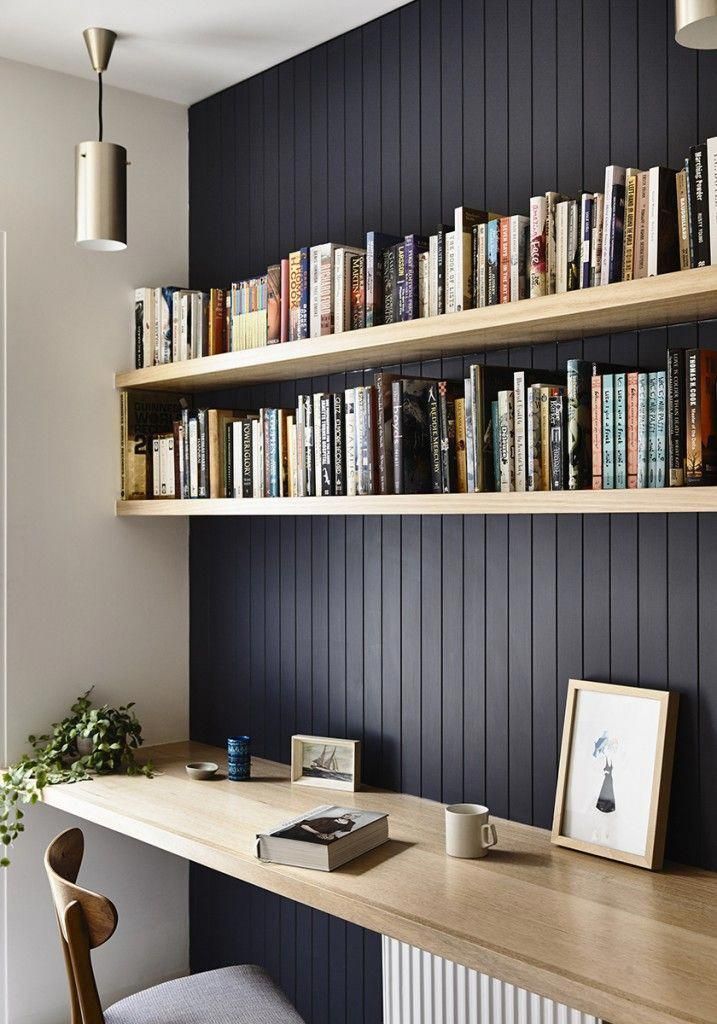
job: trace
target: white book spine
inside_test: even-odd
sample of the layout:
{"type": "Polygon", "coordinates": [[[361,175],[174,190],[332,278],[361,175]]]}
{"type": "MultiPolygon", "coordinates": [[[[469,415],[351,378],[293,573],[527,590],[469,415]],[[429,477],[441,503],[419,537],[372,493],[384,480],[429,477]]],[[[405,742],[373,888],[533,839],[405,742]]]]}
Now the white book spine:
{"type": "Polygon", "coordinates": [[[514,449],[515,471],[515,491],[525,492],[527,488],[526,455],[525,402],[525,371],[517,371],[514,375],[514,449]]]}
{"type": "Polygon", "coordinates": [[[708,203],[710,238],[710,261],[712,265],[717,264],[717,137],[707,138],[707,169],[708,203]]]}
{"type": "Polygon", "coordinates": [[[309,276],[310,280],[309,295],[309,337],[315,337],[320,336],[321,330],[321,299],[320,288],[321,266],[321,246],[311,246],[309,254],[309,276]]]}
{"type": "Polygon", "coordinates": [[[302,497],[306,495],[305,480],[305,459],[304,436],[305,432],[304,417],[304,400],[302,394],[297,397],[296,420],[297,467],[297,496],[302,497]]]}
{"type": "Polygon", "coordinates": [[[529,254],[529,294],[531,298],[546,295],[546,196],[537,196],[530,199],[530,231],[529,254]]]}
{"type": "Polygon", "coordinates": [[[610,164],[605,171],[603,220],[601,265],[601,283],[609,283],[609,268],[611,241],[613,187],[615,166],[610,164]]]}
{"type": "Polygon", "coordinates": [[[438,239],[437,235],[430,235],[429,241],[429,316],[438,316],[438,239]]]}
{"type": "Polygon", "coordinates": [[[346,464],[346,489],[347,496],[355,496],[357,492],[356,463],[355,428],[355,389],[351,388],[345,390],[345,442],[346,464]]]}
{"type": "Polygon", "coordinates": [[[189,465],[188,469],[189,481],[189,494],[190,498],[198,498],[198,434],[197,421],[195,417],[191,417],[188,422],[189,434],[189,465]]]}
{"type": "Polygon", "coordinates": [[[161,493],[162,497],[173,497],[175,493],[174,437],[169,436],[160,439],[160,471],[161,493]]]}
{"type": "Polygon", "coordinates": [[[467,486],[468,493],[475,492],[475,458],[474,445],[472,399],[472,386],[470,378],[465,378],[464,383],[465,434],[466,444],[467,486]]]}
{"type": "Polygon", "coordinates": [[[593,207],[591,257],[591,286],[600,286],[602,279],[602,263],[604,219],[604,195],[596,192],[593,197],[594,201],[593,207]]]}
{"type": "Polygon", "coordinates": [[[515,488],[514,437],[514,391],[500,391],[498,395],[499,443],[500,467],[500,492],[513,492],[515,488]]]}
{"type": "Polygon", "coordinates": [[[313,432],[314,448],[314,464],[315,486],[314,494],[320,496],[322,492],[321,463],[321,432],[320,428],[321,420],[321,393],[317,392],[312,395],[313,411],[313,420],[314,428],[313,432]]]}
{"type": "Polygon", "coordinates": [[[161,496],[161,472],[160,443],[159,438],[154,437],[152,443],[152,473],[153,495],[156,498],[161,496]]]}
{"type": "Polygon", "coordinates": [[[153,288],[152,291],[153,296],[151,310],[152,314],[151,329],[152,344],[154,355],[154,365],[160,365],[163,360],[163,351],[161,343],[161,331],[160,327],[161,307],[161,288],[153,288]]]}
{"type": "Polygon", "coordinates": [[[445,276],[446,282],[446,313],[451,313],[456,312],[455,259],[455,231],[445,233],[445,242],[446,272],[445,276]]]}
{"type": "Polygon", "coordinates": [[[556,255],[555,260],[556,283],[555,287],[556,293],[562,293],[567,291],[568,254],[568,233],[569,223],[568,210],[569,204],[566,200],[556,205],[555,219],[556,255]]]}
{"type": "Polygon", "coordinates": [[[418,280],[419,302],[419,318],[423,318],[429,315],[428,312],[429,299],[428,294],[428,284],[429,280],[428,267],[429,254],[425,252],[418,255],[418,280]]]}
{"type": "Polygon", "coordinates": [[[532,492],[539,489],[540,481],[540,385],[531,385],[528,389],[526,400],[526,444],[527,490],[532,492]]]}
{"type": "Polygon", "coordinates": [[[658,272],[659,230],[659,199],[660,167],[652,167],[648,173],[648,216],[647,239],[647,276],[656,276],[658,272]]]}

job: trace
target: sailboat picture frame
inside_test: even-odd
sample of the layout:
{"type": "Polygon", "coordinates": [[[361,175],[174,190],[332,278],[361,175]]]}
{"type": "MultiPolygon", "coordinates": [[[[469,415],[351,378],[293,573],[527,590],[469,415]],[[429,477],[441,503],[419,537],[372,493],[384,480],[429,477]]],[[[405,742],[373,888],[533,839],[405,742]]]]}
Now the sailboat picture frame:
{"type": "Polygon", "coordinates": [[[334,790],[357,791],[360,787],[361,744],[359,740],[305,735],[293,735],[291,741],[291,780],[293,784],[334,790]]]}
{"type": "Polygon", "coordinates": [[[554,844],[659,871],[663,861],[677,722],[678,693],[661,690],[571,679],[568,688],[551,840],[554,844]]]}

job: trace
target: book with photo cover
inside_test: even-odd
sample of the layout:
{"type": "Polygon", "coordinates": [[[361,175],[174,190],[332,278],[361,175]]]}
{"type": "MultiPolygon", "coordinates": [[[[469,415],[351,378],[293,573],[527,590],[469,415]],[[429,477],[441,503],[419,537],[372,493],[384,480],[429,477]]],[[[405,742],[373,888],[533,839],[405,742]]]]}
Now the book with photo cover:
{"type": "Polygon", "coordinates": [[[388,838],[388,814],[330,805],[321,805],[291,820],[281,824],[269,832],[256,835],[256,856],[263,861],[326,871],[331,871],[386,842],[388,838]]]}

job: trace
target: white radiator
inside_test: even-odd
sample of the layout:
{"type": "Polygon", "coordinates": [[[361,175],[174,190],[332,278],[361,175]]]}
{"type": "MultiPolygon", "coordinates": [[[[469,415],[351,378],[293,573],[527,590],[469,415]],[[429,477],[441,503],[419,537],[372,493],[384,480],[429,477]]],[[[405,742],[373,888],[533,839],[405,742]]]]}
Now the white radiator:
{"type": "Polygon", "coordinates": [[[601,1024],[596,1018],[459,965],[383,935],[382,944],[383,970],[383,1024],[601,1024]]]}

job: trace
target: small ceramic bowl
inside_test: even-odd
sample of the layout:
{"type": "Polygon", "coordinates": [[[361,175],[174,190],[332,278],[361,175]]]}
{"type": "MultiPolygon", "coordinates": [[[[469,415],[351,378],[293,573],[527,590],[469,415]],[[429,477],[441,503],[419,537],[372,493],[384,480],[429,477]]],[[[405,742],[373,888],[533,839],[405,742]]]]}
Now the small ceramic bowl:
{"type": "Polygon", "coordinates": [[[188,775],[193,778],[199,780],[206,780],[212,778],[218,770],[218,764],[211,762],[194,762],[186,764],[185,769],[188,775]]]}

